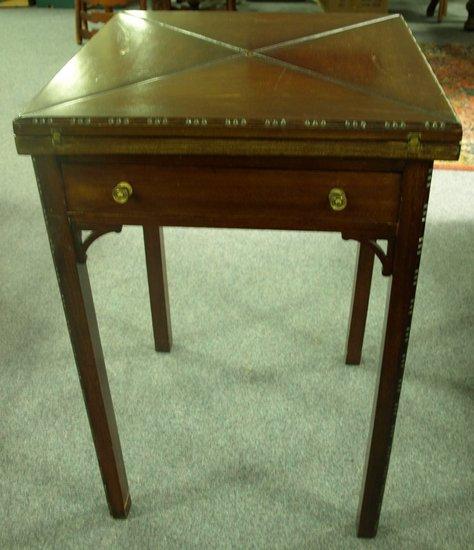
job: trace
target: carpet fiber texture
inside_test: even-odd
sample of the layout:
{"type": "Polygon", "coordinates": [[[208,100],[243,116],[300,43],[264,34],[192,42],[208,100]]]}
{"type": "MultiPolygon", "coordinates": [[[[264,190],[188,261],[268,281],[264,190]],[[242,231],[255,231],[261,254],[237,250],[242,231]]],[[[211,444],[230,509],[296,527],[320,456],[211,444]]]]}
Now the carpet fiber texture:
{"type": "Polygon", "coordinates": [[[436,167],[446,169],[474,170],[474,45],[454,44],[423,44],[422,49],[462,124],[463,134],[460,157],[458,161],[449,162],[445,161],[436,162],[436,167]]]}
{"type": "Polygon", "coordinates": [[[362,366],[344,366],[344,350],[356,245],[330,234],[165,228],[174,341],[171,354],[154,353],[141,231],[134,227],[103,237],[90,247],[88,263],[132,496],[130,519],[117,522],[109,517],[68,337],[30,159],[16,155],[10,121],[19,109],[74,53],[72,12],[56,10],[5,11],[0,18],[0,36],[4,37],[0,73],[0,165],[2,197],[0,212],[0,548],[180,549],[184,548],[379,549],[465,549],[473,546],[473,419],[474,187],[471,173],[435,171],[405,379],[378,537],[370,542],[355,538],[355,520],[379,354],[387,283],[376,264],[362,366]]]}

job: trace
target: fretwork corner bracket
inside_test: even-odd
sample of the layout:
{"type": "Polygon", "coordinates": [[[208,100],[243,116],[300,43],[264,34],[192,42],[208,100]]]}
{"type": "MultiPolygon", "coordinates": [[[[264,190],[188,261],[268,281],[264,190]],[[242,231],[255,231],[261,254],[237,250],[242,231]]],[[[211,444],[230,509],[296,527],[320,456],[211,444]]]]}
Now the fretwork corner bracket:
{"type": "Polygon", "coordinates": [[[87,256],[86,252],[87,250],[95,240],[104,235],[111,232],[120,233],[122,229],[122,225],[115,226],[90,228],[74,226],[73,229],[76,245],[77,262],[84,263],[87,261],[87,256]],[[88,229],[92,232],[82,241],[82,231],[88,229]]]}
{"type": "Polygon", "coordinates": [[[395,238],[393,237],[385,239],[383,240],[387,240],[387,252],[385,252],[375,239],[363,238],[359,236],[342,233],[342,238],[345,240],[355,240],[370,247],[371,249],[381,262],[382,266],[382,276],[391,276],[393,273],[393,266],[395,238]]]}

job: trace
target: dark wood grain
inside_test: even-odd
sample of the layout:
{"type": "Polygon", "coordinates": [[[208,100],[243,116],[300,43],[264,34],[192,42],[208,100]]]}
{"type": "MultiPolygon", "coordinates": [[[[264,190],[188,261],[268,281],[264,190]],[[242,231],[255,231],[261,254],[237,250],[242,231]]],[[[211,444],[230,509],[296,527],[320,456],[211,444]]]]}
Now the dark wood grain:
{"type": "Polygon", "coordinates": [[[403,159],[412,158],[425,159],[456,160],[460,153],[460,132],[456,132],[455,138],[458,143],[450,143],[448,139],[442,143],[425,141],[416,152],[412,152],[407,142],[402,140],[397,141],[367,140],[361,135],[358,139],[347,135],[347,139],[295,139],[290,139],[252,138],[234,131],[234,137],[225,139],[226,130],[216,129],[213,138],[194,138],[191,134],[188,138],[169,136],[164,139],[157,136],[147,136],[147,129],[142,129],[133,137],[116,137],[112,128],[103,136],[62,135],[58,143],[53,143],[50,135],[38,134],[27,135],[16,125],[16,145],[18,153],[37,155],[127,155],[131,154],[180,155],[208,155],[232,157],[245,155],[250,156],[295,157],[340,157],[344,160],[351,159],[403,159]]]}
{"type": "Polygon", "coordinates": [[[166,352],[172,345],[162,228],[167,225],[335,231],[347,238],[361,241],[346,361],[360,363],[374,253],[382,260],[384,275],[391,275],[384,340],[356,532],[361,537],[373,537],[377,531],[408,344],[427,205],[430,170],[434,159],[458,159],[462,128],[402,17],[361,14],[294,14],[138,12],[120,12],[42,90],[13,122],[18,153],[33,155],[54,260],[80,379],[110,511],[114,517],[125,517],[131,504],[92,300],[80,229],[102,230],[128,224],[143,225],[155,347],[166,352]],[[329,205],[328,192],[335,187],[345,190],[348,206],[336,212],[329,205]],[[129,197],[119,196],[112,197],[113,188],[126,180],[129,197]],[[376,239],[388,239],[388,254],[375,246],[376,239]],[[115,47],[126,34],[127,48],[115,47]]]}
{"type": "Polygon", "coordinates": [[[347,227],[365,229],[394,230],[397,221],[400,175],[392,173],[326,172],[279,170],[220,169],[215,167],[186,168],[175,166],[168,168],[162,164],[133,164],[109,165],[105,171],[102,164],[91,163],[82,165],[64,163],[62,167],[64,176],[69,216],[78,221],[84,220],[83,213],[100,215],[126,223],[145,217],[155,220],[157,225],[196,226],[215,226],[249,228],[341,230],[347,227]],[[123,179],[133,185],[133,194],[127,204],[117,205],[112,198],[112,188],[123,179]],[[342,188],[347,196],[347,207],[342,211],[336,212],[330,208],[328,196],[333,187],[342,188]]]}
{"type": "Polygon", "coordinates": [[[358,254],[351,307],[350,320],[347,342],[346,355],[346,364],[351,365],[360,365],[369,302],[374,260],[374,252],[367,243],[362,242],[358,244],[358,254]]]}
{"type": "Polygon", "coordinates": [[[360,499],[358,521],[358,537],[374,537],[377,530],[392,444],[408,344],[419,268],[431,177],[431,163],[414,162],[408,164],[403,178],[399,228],[396,238],[393,274],[389,289],[385,325],[385,335],[373,411],[371,433],[366,460],[363,491],[360,499]]]}
{"type": "Polygon", "coordinates": [[[150,226],[144,226],[143,229],[148,280],[152,320],[155,343],[155,348],[157,351],[168,352],[171,350],[172,342],[172,338],[166,266],[163,231],[162,227],[150,226]]]}
{"type": "Polygon", "coordinates": [[[142,154],[105,155],[83,155],[77,154],[61,157],[61,164],[100,164],[105,172],[110,165],[137,164],[150,166],[158,164],[167,168],[188,168],[192,169],[201,168],[243,169],[303,170],[308,171],[388,172],[401,174],[405,167],[406,159],[370,158],[359,157],[350,159],[336,157],[300,155],[290,156],[234,155],[188,155],[178,154],[170,155],[142,154]]]}
{"type": "Polygon", "coordinates": [[[131,503],[112,401],[104,361],[86,263],[81,263],[77,249],[78,239],[70,225],[66,214],[61,174],[56,159],[49,157],[38,157],[33,160],[55,267],[72,345],[96,451],[110,512],[115,518],[126,518],[131,503]]]}
{"type": "Polygon", "coordinates": [[[212,12],[142,11],[119,12],[37,95],[14,122],[18,151],[29,154],[128,153],[239,154],[307,155],[353,157],[451,159],[457,156],[462,129],[402,16],[361,13],[315,14],[212,12]],[[117,37],[127,35],[127,48],[116,48],[117,37]],[[410,146],[414,134],[418,140],[415,147],[410,146]]]}

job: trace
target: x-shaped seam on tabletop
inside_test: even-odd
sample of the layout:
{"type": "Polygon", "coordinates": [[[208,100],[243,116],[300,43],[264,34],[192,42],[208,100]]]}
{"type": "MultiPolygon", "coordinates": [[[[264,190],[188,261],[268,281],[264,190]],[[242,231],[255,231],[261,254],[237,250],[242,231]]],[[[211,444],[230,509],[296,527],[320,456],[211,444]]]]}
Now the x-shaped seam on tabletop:
{"type": "MultiPolygon", "coordinates": [[[[118,16],[135,19],[149,25],[156,25],[168,31],[195,39],[229,50],[229,55],[206,61],[155,76],[151,76],[82,95],[80,97],[72,98],[42,106],[41,110],[62,105],[80,103],[93,97],[103,96],[117,91],[178,77],[183,74],[225,63],[232,60],[248,57],[254,60],[280,67],[284,70],[301,74],[313,79],[322,81],[377,99],[381,99],[416,112],[431,116],[440,117],[439,112],[403,100],[369,86],[352,82],[341,78],[329,75],[314,69],[279,59],[270,55],[274,51],[284,48],[312,42],[339,34],[348,32],[399,18],[398,14],[383,16],[295,38],[256,48],[245,48],[167,23],[158,19],[147,18],[146,11],[143,15],[128,11],[124,11],[118,16]]],[[[24,112],[23,116],[32,114],[36,111],[24,112]]]]}
{"type": "MultiPolygon", "coordinates": [[[[339,78],[332,77],[316,70],[304,67],[266,55],[265,52],[270,52],[282,48],[322,39],[327,37],[372,25],[399,18],[398,14],[389,15],[368,20],[284,41],[253,49],[248,49],[223,41],[161,21],[138,16],[126,10],[123,15],[137,18],[150,24],[156,24],[168,30],[207,42],[234,51],[233,55],[197,64],[174,72],[137,81],[124,85],[123,88],[160,80],[198,69],[226,62],[241,57],[249,57],[281,67],[317,79],[323,80],[366,95],[387,100],[416,111],[432,115],[440,115],[436,111],[425,109],[391,96],[376,92],[366,86],[358,85],[339,78]]],[[[105,90],[97,94],[106,93],[105,90]]]]}

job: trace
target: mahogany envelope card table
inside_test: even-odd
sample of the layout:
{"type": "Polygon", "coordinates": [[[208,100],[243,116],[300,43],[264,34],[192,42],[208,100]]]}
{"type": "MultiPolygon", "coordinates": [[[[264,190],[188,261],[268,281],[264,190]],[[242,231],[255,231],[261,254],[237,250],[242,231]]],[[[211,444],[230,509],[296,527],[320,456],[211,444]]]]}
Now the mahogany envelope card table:
{"type": "Polygon", "coordinates": [[[100,234],[131,224],[143,227],[155,346],[158,351],[171,351],[171,335],[162,226],[211,227],[322,231],[337,232],[359,245],[346,355],[347,364],[360,364],[374,258],[380,259],[383,275],[390,277],[383,343],[357,522],[359,537],[375,537],[379,520],[410,333],[428,203],[433,159],[452,160],[458,158],[461,126],[403,18],[399,15],[214,13],[124,11],[115,17],[57,73],[13,122],[18,153],[32,157],[71,340],[111,516],[126,518],[131,502],[88,277],[86,249],[100,234]]]}

